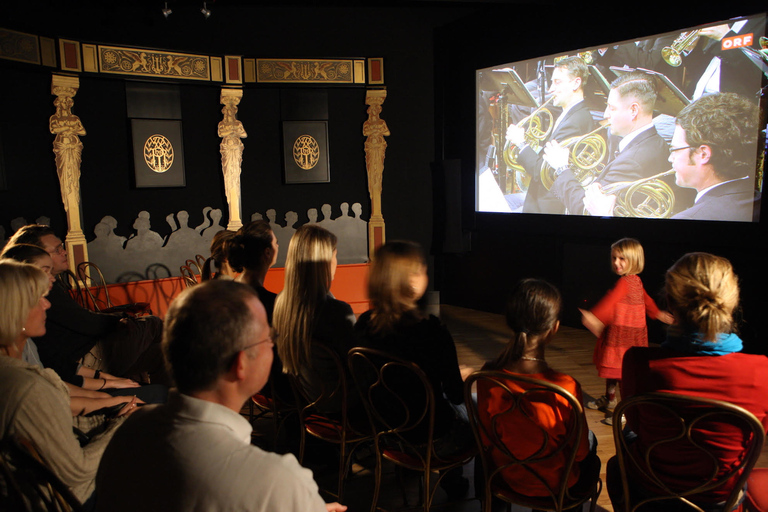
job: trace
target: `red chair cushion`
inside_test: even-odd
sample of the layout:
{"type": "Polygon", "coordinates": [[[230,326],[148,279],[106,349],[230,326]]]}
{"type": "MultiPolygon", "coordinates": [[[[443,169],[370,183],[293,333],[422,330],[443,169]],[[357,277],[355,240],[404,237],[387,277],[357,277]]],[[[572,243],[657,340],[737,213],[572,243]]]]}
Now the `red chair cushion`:
{"type": "Polygon", "coordinates": [[[750,511],[761,512],[768,512],[768,468],[757,468],[752,470],[751,474],[748,480],[747,495],[746,500],[750,511]]]}

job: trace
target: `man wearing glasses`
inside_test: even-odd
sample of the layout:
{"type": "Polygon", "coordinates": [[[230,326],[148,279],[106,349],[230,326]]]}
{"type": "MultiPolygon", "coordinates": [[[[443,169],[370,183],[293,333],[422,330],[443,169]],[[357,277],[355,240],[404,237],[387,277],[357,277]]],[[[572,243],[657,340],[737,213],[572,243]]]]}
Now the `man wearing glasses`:
{"type": "MultiPolygon", "coordinates": [[[[95,312],[82,307],[73,299],[62,280],[57,280],[47,296],[52,306],[47,312],[45,335],[35,339],[41,359],[45,367],[53,369],[64,381],[92,390],[135,387],[148,375],[153,384],[169,384],[163,361],[160,346],[162,332],[162,320],[154,316],[146,316],[138,318],[95,312]],[[100,341],[108,374],[84,367],[73,366],[100,341]],[[115,379],[112,375],[126,378],[115,379]]],[[[51,273],[57,276],[68,269],[67,253],[64,244],[49,226],[34,224],[21,227],[10,239],[7,246],[18,244],[34,245],[43,249],[50,255],[53,263],[51,273]]]]}
{"type": "Polygon", "coordinates": [[[250,286],[231,281],[213,280],[186,290],[174,300],[166,316],[162,349],[177,387],[165,405],[143,407],[123,424],[103,455],[97,477],[97,509],[118,512],[126,511],[165,512],[203,510],[342,512],[347,508],[337,503],[324,504],[310,470],[300,467],[294,456],[266,452],[250,444],[252,427],[239,413],[244,404],[267,383],[273,358],[273,345],[264,307],[250,286]]]}
{"type": "Polygon", "coordinates": [[[675,172],[676,184],[681,187],[695,189],[697,193],[694,205],[671,218],[675,219],[689,219],[735,221],[752,221],[755,214],[759,214],[759,193],[756,194],[754,176],[755,168],[758,109],[753,103],[733,93],[719,93],[702,97],[684,108],[677,116],[675,130],[671,143],[669,160],[675,172]]]}

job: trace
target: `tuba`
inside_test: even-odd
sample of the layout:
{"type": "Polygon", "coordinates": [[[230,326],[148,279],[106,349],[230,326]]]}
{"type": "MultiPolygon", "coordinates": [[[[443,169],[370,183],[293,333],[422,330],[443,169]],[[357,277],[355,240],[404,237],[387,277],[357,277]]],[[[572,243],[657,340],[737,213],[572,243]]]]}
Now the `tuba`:
{"type": "Polygon", "coordinates": [[[682,55],[692,50],[698,40],[700,30],[696,29],[688,32],[684,32],[673,41],[672,45],[664,47],[661,52],[663,60],[673,67],[679,67],[682,62],[682,55]]]}
{"type": "Polygon", "coordinates": [[[676,173],[673,168],[662,173],[649,177],[631,182],[617,182],[601,188],[606,195],[617,194],[617,199],[613,215],[621,217],[666,218],[671,215],[675,202],[674,192],[670,186],[659,178],[676,173]]]}
{"type": "MultiPolygon", "coordinates": [[[[605,140],[598,132],[603,129],[609,127],[611,123],[605,123],[596,129],[582,136],[573,137],[568,139],[560,145],[564,148],[570,148],[569,161],[577,180],[584,186],[588,185],[604,168],[603,162],[607,152],[607,145],[605,140]]],[[[547,190],[551,189],[555,179],[554,170],[545,160],[540,168],[540,176],[542,184],[547,190]]]]}
{"type": "MultiPolygon", "coordinates": [[[[552,112],[545,107],[553,100],[550,98],[529,115],[517,123],[517,126],[521,128],[525,127],[525,141],[534,149],[538,149],[543,141],[547,138],[554,128],[554,118],[552,112]]],[[[507,140],[504,146],[503,154],[504,160],[508,167],[517,171],[526,171],[518,162],[519,148],[511,143],[507,140]]]]}

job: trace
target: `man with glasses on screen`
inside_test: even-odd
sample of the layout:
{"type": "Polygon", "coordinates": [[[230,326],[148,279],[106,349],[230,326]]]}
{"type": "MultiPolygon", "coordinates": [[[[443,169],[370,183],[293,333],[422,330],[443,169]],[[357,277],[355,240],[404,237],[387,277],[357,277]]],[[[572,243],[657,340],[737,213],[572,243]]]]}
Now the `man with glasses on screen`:
{"type": "Polygon", "coordinates": [[[759,213],[759,194],[755,193],[756,140],[758,132],[758,109],[753,103],[733,93],[722,93],[704,96],[684,108],[677,116],[675,131],[671,143],[669,160],[675,172],[675,181],[679,187],[696,189],[697,193],[694,205],[671,218],[675,219],[690,219],[736,221],[753,221],[753,216],[759,213]]]}
{"type": "MultiPolygon", "coordinates": [[[[653,124],[653,110],[657,93],[652,79],[641,73],[629,73],[618,78],[612,83],[604,118],[610,121],[612,134],[622,138],[615,151],[609,151],[609,159],[605,167],[589,187],[596,187],[618,182],[633,181],[655,175],[668,170],[668,145],[658,134],[653,124]]],[[[585,189],[580,181],[576,179],[569,160],[568,150],[562,147],[556,142],[549,142],[544,151],[544,159],[555,171],[555,180],[551,190],[554,196],[558,198],[571,214],[582,214],[584,210],[585,189]]]]}
{"type": "MultiPolygon", "coordinates": [[[[555,140],[562,142],[572,137],[584,135],[593,129],[594,123],[588,107],[584,101],[584,87],[589,76],[589,69],[580,57],[568,57],[556,63],[552,76],[551,92],[553,105],[563,109],[562,113],[555,122],[554,128],[547,140],[555,140]]],[[[513,144],[519,148],[518,163],[524,168],[531,178],[523,206],[523,213],[547,213],[558,214],[564,211],[563,205],[541,184],[540,171],[544,155],[525,144],[525,129],[513,124],[508,127],[506,137],[513,144]]]]}

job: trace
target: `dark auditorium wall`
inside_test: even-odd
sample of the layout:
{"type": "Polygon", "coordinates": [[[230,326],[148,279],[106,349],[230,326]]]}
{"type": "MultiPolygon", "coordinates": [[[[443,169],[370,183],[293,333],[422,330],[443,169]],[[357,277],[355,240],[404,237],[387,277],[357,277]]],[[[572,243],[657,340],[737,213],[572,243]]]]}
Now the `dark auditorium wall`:
{"type": "MultiPolygon", "coordinates": [[[[401,6],[375,2],[364,8],[350,2],[332,2],[312,8],[307,2],[286,2],[274,7],[265,2],[209,2],[213,15],[206,22],[193,2],[168,2],[174,12],[166,21],[160,13],[161,2],[74,2],[63,7],[52,2],[33,1],[11,6],[0,15],[0,26],[44,36],[69,38],[81,41],[222,55],[231,54],[253,57],[307,57],[316,58],[383,57],[388,96],[381,115],[390,128],[383,186],[383,210],[389,238],[415,239],[429,247],[431,240],[431,162],[434,154],[433,69],[433,27],[458,18],[473,10],[466,6],[434,6],[429,2],[401,6]]],[[[182,209],[189,211],[191,228],[201,223],[203,207],[226,209],[216,127],[222,116],[219,95],[221,84],[180,83],[186,174],[186,188],[134,189],[129,122],[126,116],[125,79],[82,73],[73,111],[85,125],[81,186],[85,234],[91,240],[93,227],[105,215],[113,215],[118,221],[117,235],[128,236],[138,211],[147,210],[151,215],[152,229],[164,236],[171,233],[164,216],[182,209]]],[[[325,96],[328,109],[331,180],[329,184],[282,185],[281,121],[296,93],[306,87],[246,84],[238,115],[247,132],[242,173],[243,218],[274,207],[282,224],[286,210],[297,210],[300,223],[306,222],[306,210],[330,203],[338,217],[340,202],[361,202],[365,219],[370,213],[361,126],[366,119],[365,87],[330,87],[314,90],[325,96]]],[[[30,221],[45,214],[62,233],[66,225],[57,179],[47,118],[54,112],[50,83],[52,69],[0,60],[0,109],[3,113],[0,130],[7,170],[8,190],[0,190],[0,223],[10,235],[10,220],[21,215],[30,221]]]]}
{"type": "MultiPolygon", "coordinates": [[[[737,5],[710,6],[706,9],[690,9],[690,4],[624,11],[557,7],[543,19],[538,8],[500,5],[479,16],[472,16],[439,28],[436,35],[436,183],[440,185],[457,177],[452,169],[460,165],[460,205],[435,199],[435,233],[436,271],[442,302],[501,313],[506,292],[522,277],[543,277],[558,285],[564,293],[563,321],[567,325],[580,326],[579,307],[591,307],[616,282],[609,265],[610,244],[622,237],[636,237],[644,244],[647,264],[642,276],[647,292],[661,300],[664,271],[686,252],[707,251],[730,258],[741,279],[743,314],[742,331],[749,351],[766,353],[766,329],[763,319],[766,308],[765,251],[768,220],[765,216],[759,224],[646,220],[636,219],[565,217],[523,214],[474,214],[475,69],[555,53],[560,53],[614,41],[628,40],[722,19],[765,11],[765,3],[741,2],[737,5]],[[503,20],[507,30],[493,30],[492,20],[503,20]],[[458,215],[460,224],[444,221],[458,215]]],[[[650,322],[652,340],[658,341],[664,333],[659,322],[650,322]]]]}

